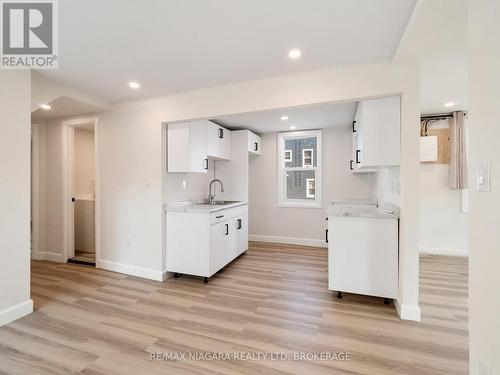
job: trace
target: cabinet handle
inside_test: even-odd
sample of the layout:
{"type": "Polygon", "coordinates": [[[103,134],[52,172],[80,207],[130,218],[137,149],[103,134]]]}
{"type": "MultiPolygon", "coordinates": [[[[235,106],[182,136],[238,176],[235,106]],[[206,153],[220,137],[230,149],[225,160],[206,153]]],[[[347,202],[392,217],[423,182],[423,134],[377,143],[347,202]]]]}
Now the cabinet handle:
{"type": "Polygon", "coordinates": [[[219,138],[221,138],[222,139],[224,135],[223,134],[223,128],[220,128],[218,129],[219,133],[219,138]]]}
{"type": "Polygon", "coordinates": [[[237,219],[238,225],[237,229],[242,229],[242,219],[238,219],[238,221],[237,219]]]}
{"type": "Polygon", "coordinates": [[[349,166],[350,170],[353,170],[353,160],[350,160],[350,168],[349,166]]]}
{"type": "Polygon", "coordinates": [[[360,154],[361,150],[356,150],[356,162],[357,164],[361,163],[360,158],[360,154]]]}
{"type": "Polygon", "coordinates": [[[255,151],[258,151],[258,143],[256,142],[253,144],[255,145],[254,148],[255,151]]]}
{"type": "Polygon", "coordinates": [[[216,216],[217,219],[222,218],[225,216],[223,215],[220,215],[216,216]]]}
{"type": "Polygon", "coordinates": [[[326,243],[330,242],[328,240],[328,229],[326,229],[326,243]]]}
{"type": "Polygon", "coordinates": [[[356,128],[355,127],[356,121],[353,121],[352,126],[352,130],[353,132],[357,132],[356,128]]]}
{"type": "Polygon", "coordinates": [[[205,165],[204,169],[207,170],[208,170],[209,166],[208,158],[206,158],[205,160],[204,158],[205,164],[205,165]]]}
{"type": "Polygon", "coordinates": [[[226,235],[230,234],[229,233],[229,224],[225,224],[226,231],[225,234],[226,235]]]}

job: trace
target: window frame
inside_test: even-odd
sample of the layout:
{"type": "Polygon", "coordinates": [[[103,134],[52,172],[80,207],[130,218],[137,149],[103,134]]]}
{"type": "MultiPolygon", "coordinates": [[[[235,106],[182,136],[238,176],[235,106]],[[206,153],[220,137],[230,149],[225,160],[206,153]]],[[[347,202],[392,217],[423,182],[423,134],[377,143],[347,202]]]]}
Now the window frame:
{"type": "Polygon", "coordinates": [[[285,154],[288,152],[290,153],[289,155],[289,159],[286,158],[286,156],[284,156],[284,162],[293,162],[293,150],[289,149],[288,150],[284,150],[285,154]]]}
{"type": "MultiPolygon", "coordinates": [[[[278,169],[278,207],[313,208],[323,208],[322,199],[322,130],[308,130],[306,131],[300,131],[282,132],[278,133],[277,139],[278,159],[277,157],[278,169]],[[285,139],[304,138],[307,137],[317,137],[316,148],[316,166],[314,166],[314,151],[311,155],[311,166],[301,167],[285,167],[285,139]],[[299,199],[290,199],[286,198],[286,171],[309,171],[314,169],[315,173],[314,179],[315,181],[315,195],[314,199],[309,198],[299,199]]],[[[307,181],[306,183],[306,196],[307,194],[307,181]]]]}

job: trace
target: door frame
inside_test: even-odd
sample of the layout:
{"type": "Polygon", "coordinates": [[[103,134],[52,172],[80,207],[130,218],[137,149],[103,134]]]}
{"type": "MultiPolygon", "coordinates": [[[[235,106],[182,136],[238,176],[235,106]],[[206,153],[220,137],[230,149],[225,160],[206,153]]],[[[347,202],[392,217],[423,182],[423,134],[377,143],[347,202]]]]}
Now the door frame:
{"type": "Polygon", "coordinates": [[[100,183],[99,156],[98,152],[99,148],[99,126],[97,117],[85,117],[62,121],[64,140],[63,176],[64,182],[63,205],[64,213],[63,217],[64,221],[64,238],[63,261],[65,262],[74,256],[75,245],[74,230],[74,202],[71,201],[74,196],[74,129],[85,125],[94,124],[94,145],[95,167],[94,180],[95,198],[94,202],[95,230],[95,250],[96,268],[98,267],[100,256],[100,234],[99,230],[100,216],[100,183]]]}

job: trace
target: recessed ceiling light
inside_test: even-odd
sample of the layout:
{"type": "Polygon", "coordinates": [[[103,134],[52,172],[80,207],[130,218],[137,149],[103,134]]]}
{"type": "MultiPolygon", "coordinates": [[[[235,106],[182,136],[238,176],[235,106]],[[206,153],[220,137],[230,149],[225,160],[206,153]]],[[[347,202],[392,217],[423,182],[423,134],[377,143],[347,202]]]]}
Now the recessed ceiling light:
{"type": "Polygon", "coordinates": [[[39,108],[41,108],[45,110],[50,110],[51,108],[51,106],[47,104],[43,104],[39,106],[41,107],[39,108]]]}
{"type": "Polygon", "coordinates": [[[289,129],[292,130],[296,129],[296,126],[290,126],[289,129]]]}
{"type": "Polygon", "coordinates": [[[291,51],[290,49],[288,56],[292,59],[296,59],[300,57],[301,55],[301,51],[298,49],[292,49],[291,51]]]}
{"type": "Polygon", "coordinates": [[[130,88],[136,89],[140,88],[140,84],[138,82],[132,81],[133,82],[129,82],[128,84],[130,88]]]}
{"type": "Polygon", "coordinates": [[[285,121],[289,119],[288,116],[284,115],[283,117],[282,115],[280,119],[283,121],[285,121]]]}
{"type": "Polygon", "coordinates": [[[455,103],[453,102],[448,102],[443,105],[446,107],[451,107],[455,105],[455,103]]]}

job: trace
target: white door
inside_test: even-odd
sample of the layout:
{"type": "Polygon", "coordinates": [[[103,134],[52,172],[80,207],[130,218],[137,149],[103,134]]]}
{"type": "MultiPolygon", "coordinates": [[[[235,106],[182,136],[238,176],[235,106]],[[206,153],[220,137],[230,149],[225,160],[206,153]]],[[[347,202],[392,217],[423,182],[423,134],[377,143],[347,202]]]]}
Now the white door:
{"type": "Polygon", "coordinates": [[[207,148],[207,129],[205,125],[205,120],[201,120],[199,121],[194,121],[190,122],[190,171],[200,173],[206,173],[208,169],[207,148]]]}
{"type": "Polygon", "coordinates": [[[244,213],[236,219],[236,229],[237,243],[236,247],[237,251],[236,257],[237,256],[249,249],[248,248],[248,213],[244,213]]]}

